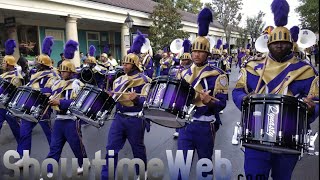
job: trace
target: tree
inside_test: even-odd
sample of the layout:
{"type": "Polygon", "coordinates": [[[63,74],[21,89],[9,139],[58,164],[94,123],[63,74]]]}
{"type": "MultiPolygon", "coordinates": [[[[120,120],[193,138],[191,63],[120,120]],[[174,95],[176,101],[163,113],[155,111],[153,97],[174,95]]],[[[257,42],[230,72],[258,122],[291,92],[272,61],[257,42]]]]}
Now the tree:
{"type": "Polygon", "coordinates": [[[246,45],[246,43],[248,39],[248,30],[245,28],[241,28],[239,32],[240,36],[241,37],[237,38],[237,46],[240,47],[245,47],[246,45]]]}
{"type": "Polygon", "coordinates": [[[238,12],[242,9],[242,0],[212,0],[212,4],[205,4],[205,6],[207,6],[211,5],[215,13],[214,14],[215,19],[223,26],[223,29],[226,35],[226,43],[230,44],[231,32],[231,30],[238,26],[242,18],[242,14],[238,12]]]}
{"type": "Polygon", "coordinates": [[[263,18],[265,15],[266,14],[261,11],[260,10],[257,16],[249,17],[247,17],[246,22],[246,27],[247,31],[251,38],[251,42],[252,46],[255,38],[256,40],[261,34],[263,30],[264,25],[265,27],[265,21],[264,23],[263,18]]]}
{"type": "Polygon", "coordinates": [[[203,4],[199,1],[201,0],[176,0],[175,5],[176,8],[189,12],[194,14],[198,14],[199,10],[201,9],[203,4]]]}
{"type": "Polygon", "coordinates": [[[303,3],[294,10],[299,13],[300,17],[301,24],[303,28],[306,28],[314,32],[319,32],[319,1],[317,0],[298,0],[303,3]]]}
{"type": "Polygon", "coordinates": [[[161,49],[165,47],[170,45],[170,44],[174,39],[179,38],[183,39],[189,37],[188,33],[181,30],[183,26],[181,23],[181,16],[174,7],[172,1],[168,0],[163,0],[156,6],[155,6],[154,10],[150,17],[152,20],[152,24],[150,27],[150,39],[152,46],[153,47],[157,49],[161,49]]]}

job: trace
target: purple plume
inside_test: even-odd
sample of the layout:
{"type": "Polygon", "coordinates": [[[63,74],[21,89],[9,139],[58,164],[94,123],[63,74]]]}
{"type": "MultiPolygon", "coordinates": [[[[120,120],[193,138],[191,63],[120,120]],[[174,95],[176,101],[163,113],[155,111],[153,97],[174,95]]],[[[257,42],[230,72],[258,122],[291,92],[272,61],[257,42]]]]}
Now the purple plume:
{"type": "Polygon", "coordinates": [[[105,53],[109,53],[109,45],[107,43],[104,47],[103,52],[105,53]]]}
{"type": "Polygon", "coordinates": [[[222,44],[222,40],[220,39],[218,39],[217,43],[215,48],[218,49],[219,49],[222,44]]]}
{"type": "Polygon", "coordinates": [[[207,36],[209,30],[209,26],[212,21],[213,23],[213,15],[210,9],[209,8],[206,8],[202,9],[198,16],[198,20],[197,21],[199,26],[198,33],[199,36],[207,36]]]}
{"type": "Polygon", "coordinates": [[[93,45],[90,45],[89,50],[89,56],[94,57],[94,56],[96,49],[93,45]]]}
{"type": "Polygon", "coordinates": [[[11,39],[8,39],[5,43],[5,54],[8,55],[13,55],[14,51],[15,46],[16,48],[16,44],[15,40],[11,39]]]}
{"type": "Polygon", "coordinates": [[[51,49],[54,42],[53,38],[52,36],[48,36],[43,40],[42,49],[42,53],[48,55],[50,57],[52,51],[51,49]]]}
{"type": "Polygon", "coordinates": [[[143,37],[145,36],[141,34],[137,36],[134,40],[133,44],[131,48],[132,52],[136,54],[140,54],[140,52],[141,48],[146,41],[145,37],[143,37]]]}
{"type": "Polygon", "coordinates": [[[250,49],[251,45],[250,42],[248,45],[247,43],[246,49],[250,49]]]}
{"type": "Polygon", "coordinates": [[[183,45],[184,49],[184,53],[189,53],[191,48],[191,44],[190,40],[186,39],[185,41],[184,39],[183,45]]]}
{"type": "Polygon", "coordinates": [[[64,57],[67,59],[72,59],[74,58],[74,54],[76,50],[77,51],[78,42],[74,41],[75,40],[71,40],[67,41],[67,42],[64,49],[64,57]]]}
{"type": "Polygon", "coordinates": [[[300,30],[298,26],[293,26],[290,30],[291,37],[293,41],[293,42],[297,42],[298,40],[299,30],[300,30]]]}
{"type": "Polygon", "coordinates": [[[288,20],[288,16],[290,8],[288,2],[285,0],[274,0],[271,5],[271,9],[274,15],[274,21],[276,26],[285,26],[287,24],[288,20]]]}

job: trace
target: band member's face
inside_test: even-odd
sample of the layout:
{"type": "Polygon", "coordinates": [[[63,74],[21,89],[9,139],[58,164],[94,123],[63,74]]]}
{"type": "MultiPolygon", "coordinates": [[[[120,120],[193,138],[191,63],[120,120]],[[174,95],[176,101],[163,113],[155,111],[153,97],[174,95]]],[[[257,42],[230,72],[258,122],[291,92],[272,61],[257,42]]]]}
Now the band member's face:
{"type": "Polygon", "coordinates": [[[61,75],[64,81],[65,80],[71,79],[72,73],[73,72],[67,72],[63,71],[62,70],[61,75]]]}
{"type": "Polygon", "coordinates": [[[201,64],[206,61],[208,54],[207,52],[201,51],[193,51],[191,55],[192,57],[193,62],[197,65],[197,64],[201,64]]]}
{"type": "Polygon", "coordinates": [[[123,63],[123,69],[125,73],[126,74],[127,74],[133,70],[133,66],[135,65],[128,63],[123,63]]]}
{"type": "Polygon", "coordinates": [[[180,64],[182,64],[180,65],[184,67],[190,65],[191,64],[191,60],[187,59],[182,59],[180,64]]]}
{"type": "Polygon", "coordinates": [[[282,60],[283,58],[291,53],[292,45],[290,42],[278,41],[280,42],[274,42],[270,44],[269,44],[268,48],[272,56],[273,57],[277,60],[282,60]]]}
{"type": "Polygon", "coordinates": [[[102,56],[101,59],[102,62],[106,62],[107,58],[102,56]]]}

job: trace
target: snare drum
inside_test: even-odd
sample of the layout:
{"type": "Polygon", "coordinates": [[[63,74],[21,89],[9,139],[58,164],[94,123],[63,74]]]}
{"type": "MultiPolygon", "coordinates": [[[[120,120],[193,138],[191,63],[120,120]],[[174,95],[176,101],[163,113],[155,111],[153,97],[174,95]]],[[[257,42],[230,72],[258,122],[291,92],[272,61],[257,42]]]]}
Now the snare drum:
{"type": "Polygon", "coordinates": [[[165,127],[174,128],[179,128],[185,126],[189,115],[188,111],[191,104],[194,99],[195,95],[195,90],[183,79],[179,79],[172,77],[165,76],[161,76],[154,79],[151,83],[150,89],[144,105],[144,113],[146,118],[148,118],[155,123],[165,127]]]}
{"type": "Polygon", "coordinates": [[[70,104],[69,110],[72,114],[92,125],[96,127],[100,127],[104,125],[105,120],[111,112],[115,104],[115,103],[114,99],[105,92],[98,88],[92,85],[88,84],[86,84],[81,90],[74,101],[70,104]]]}
{"type": "Polygon", "coordinates": [[[307,105],[303,102],[294,97],[289,96],[272,94],[266,95],[254,95],[244,101],[242,105],[242,113],[241,134],[240,138],[243,146],[255,149],[272,152],[273,153],[300,154],[307,149],[307,115],[307,105]]]}
{"type": "Polygon", "coordinates": [[[8,104],[8,109],[12,114],[14,116],[19,117],[32,122],[37,122],[43,118],[43,114],[48,105],[49,98],[45,95],[40,92],[40,91],[32,89],[31,87],[21,86],[22,87],[18,87],[16,92],[9,103],[8,104]]]}
{"type": "Polygon", "coordinates": [[[16,86],[15,86],[6,80],[1,78],[0,79],[0,108],[6,108],[7,105],[16,91],[16,86]]]}

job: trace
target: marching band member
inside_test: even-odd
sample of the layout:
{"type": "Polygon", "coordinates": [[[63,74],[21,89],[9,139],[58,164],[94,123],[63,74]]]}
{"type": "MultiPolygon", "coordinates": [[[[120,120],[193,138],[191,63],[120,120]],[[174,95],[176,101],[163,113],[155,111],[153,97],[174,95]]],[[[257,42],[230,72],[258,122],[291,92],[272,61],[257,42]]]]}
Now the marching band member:
{"type": "Polygon", "coordinates": [[[144,70],[144,74],[150,78],[152,79],[154,71],[153,65],[153,61],[152,56],[150,53],[150,51],[149,49],[146,53],[142,54],[141,55],[141,60],[142,58],[141,65],[143,66],[144,70]]]}
{"type": "Polygon", "coordinates": [[[253,60],[253,56],[250,55],[250,50],[251,44],[247,44],[245,51],[245,56],[242,57],[241,60],[242,63],[240,67],[241,68],[245,67],[246,64],[251,60],[253,60]]]}
{"type": "Polygon", "coordinates": [[[97,61],[95,57],[94,56],[96,50],[94,46],[92,44],[89,48],[89,52],[88,59],[89,66],[92,70],[94,74],[94,82],[92,82],[94,86],[95,85],[99,87],[99,88],[104,90],[106,86],[106,81],[105,83],[106,78],[106,74],[108,70],[107,68],[103,67],[97,63],[97,61]]]}
{"type": "Polygon", "coordinates": [[[165,48],[164,48],[162,56],[162,59],[160,61],[160,66],[161,70],[160,74],[161,76],[164,75],[168,75],[169,71],[170,68],[172,63],[172,59],[169,54],[167,47],[165,48]]]}
{"type": "Polygon", "coordinates": [[[140,93],[146,96],[148,84],[151,80],[141,72],[144,71],[139,66],[139,57],[136,55],[140,53],[142,43],[139,43],[144,36],[139,34],[135,39],[130,53],[126,56],[123,62],[123,67],[126,74],[116,79],[113,84],[113,89],[119,99],[116,105],[116,109],[115,120],[113,121],[109,130],[108,141],[106,148],[106,156],[107,164],[103,168],[101,174],[101,179],[108,179],[108,169],[108,158],[110,157],[108,153],[109,150],[114,150],[114,156],[110,156],[114,159],[114,167],[117,168],[118,154],[125,143],[126,139],[128,139],[132,149],[134,157],[143,160],[146,165],[146,149],[144,143],[144,137],[145,127],[147,130],[150,128],[144,119],[142,119],[139,115],[143,108],[143,103],[145,100],[145,96],[138,96],[137,93],[140,93]],[[119,94],[117,93],[127,93],[125,94],[119,94]]]}
{"type": "MultiPolygon", "coordinates": [[[[17,69],[17,64],[15,59],[13,55],[16,44],[14,40],[10,39],[6,41],[5,46],[5,54],[2,64],[2,68],[4,71],[4,73],[0,75],[2,79],[6,80],[15,86],[18,87],[24,84],[24,80],[22,76],[18,70],[17,69]]],[[[20,126],[16,118],[11,116],[11,115],[6,113],[9,112],[4,108],[0,108],[0,131],[1,129],[4,121],[6,120],[18,144],[20,136],[20,126]]]]}
{"type": "MultiPolygon", "coordinates": [[[[37,61],[37,73],[32,75],[30,81],[26,86],[29,86],[36,90],[40,90],[40,92],[49,96],[51,95],[51,88],[55,81],[59,79],[59,75],[54,72],[51,68],[52,66],[52,62],[50,58],[50,55],[52,51],[51,48],[54,42],[53,37],[49,36],[44,39],[42,49],[42,54],[38,56],[37,61]]],[[[21,119],[20,135],[20,139],[18,145],[17,150],[21,158],[23,155],[23,150],[27,150],[31,151],[31,144],[32,132],[33,128],[37,125],[37,123],[21,119]]],[[[48,144],[50,144],[51,140],[51,122],[49,121],[51,112],[48,110],[43,116],[43,118],[39,122],[47,138],[48,144]]],[[[20,167],[23,167],[23,158],[18,161],[15,164],[20,167]]]]}
{"type": "Polygon", "coordinates": [[[198,19],[199,29],[198,36],[192,44],[192,53],[191,55],[193,62],[192,66],[182,72],[181,77],[187,81],[190,85],[194,87],[197,92],[194,102],[195,108],[195,113],[193,114],[193,118],[189,124],[179,130],[178,145],[178,150],[183,150],[185,158],[188,150],[197,150],[198,157],[199,159],[204,158],[212,159],[215,135],[221,123],[215,119],[215,115],[225,108],[228,90],[228,82],[226,74],[220,69],[208,64],[207,57],[210,52],[210,43],[206,37],[209,30],[209,25],[213,18],[211,10],[208,8],[204,8],[199,14],[198,19]],[[216,98],[212,98],[213,95],[216,98]]]}
{"type": "Polygon", "coordinates": [[[105,45],[104,50],[103,48],[103,53],[102,53],[100,58],[101,62],[98,64],[108,69],[108,70],[112,70],[116,67],[115,66],[114,67],[110,61],[109,62],[108,55],[109,49],[108,45],[105,45]]]}
{"type": "Polygon", "coordinates": [[[290,28],[290,32],[292,40],[293,45],[293,49],[292,50],[294,53],[294,55],[297,59],[302,60],[300,51],[297,44],[299,33],[300,30],[298,26],[292,26],[294,27],[290,28]]]}
{"type": "Polygon", "coordinates": [[[228,79],[229,82],[229,76],[231,72],[232,58],[233,57],[228,55],[228,51],[229,45],[227,44],[226,43],[223,47],[222,55],[223,69],[226,72],[228,79]]]}
{"type": "MultiPolygon", "coordinates": [[[[171,76],[178,77],[182,76],[180,75],[183,70],[187,69],[192,65],[192,61],[190,52],[191,48],[191,44],[190,40],[186,39],[183,43],[184,52],[180,58],[180,65],[178,66],[172,67],[169,74],[171,76]]],[[[174,138],[177,138],[179,135],[179,130],[177,127],[173,135],[174,138]]]]}
{"type": "MultiPolygon", "coordinates": [[[[258,94],[283,94],[300,98],[307,97],[303,100],[308,104],[308,122],[311,123],[318,117],[319,111],[319,104],[315,104],[314,99],[319,100],[319,78],[313,68],[308,64],[297,59],[292,52],[292,42],[290,38],[290,33],[288,29],[284,27],[287,23],[289,10],[289,4],[284,0],[274,0],[271,6],[272,11],[274,14],[275,23],[277,27],[273,30],[269,38],[268,43],[269,54],[265,59],[259,60],[249,61],[246,66],[242,68],[235,88],[233,91],[233,101],[240,110],[243,100],[253,95],[256,88],[258,94]],[[257,87],[260,76],[262,78],[261,85],[257,87]]],[[[247,148],[245,148],[244,168],[246,175],[250,175],[252,177],[257,177],[262,174],[267,180],[271,169],[271,175],[274,180],[291,180],[291,175],[300,155],[286,154],[279,154],[247,148]]]]}
{"type": "MultiPolygon", "coordinates": [[[[79,92],[81,86],[85,85],[77,79],[73,78],[73,74],[76,73],[75,66],[71,61],[74,57],[74,53],[77,49],[78,43],[70,39],[65,46],[64,55],[66,59],[61,64],[59,68],[61,75],[62,79],[55,82],[52,88],[52,95],[49,102],[53,109],[57,111],[57,116],[53,127],[52,138],[50,146],[50,151],[47,158],[54,158],[58,163],[61,156],[62,150],[66,142],[68,142],[74,154],[78,161],[79,168],[77,170],[78,174],[83,172],[82,163],[83,165],[83,158],[87,158],[85,148],[82,142],[81,124],[79,120],[75,116],[66,114],[71,103],[76,97],[79,92]]],[[[48,178],[53,176],[52,171],[53,173],[52,165],[48,165],[47,169],[48,175],[47,173],[48,178]]]]}
{"type": "Polygon", "coordinates": [[[241,68],[242,62],[242,57],[244,57],[246,53],[245,54],[245,49],[244,48],[240,48],[237,56],[237,60],[236,67],[239,66],[239,68],[241,68]]]}
{"type": "Polygon", "coordinates": [[[218,39],[217,43],[212,50],[212,58],[207,62],[211,65],[218,68],[222,69],[222,65],[221,56],[220,46],[222,45],[222,40],[220,39],[218,39]]]}

